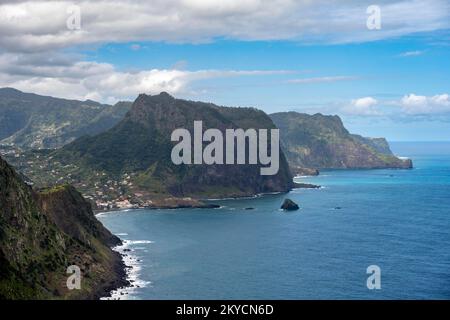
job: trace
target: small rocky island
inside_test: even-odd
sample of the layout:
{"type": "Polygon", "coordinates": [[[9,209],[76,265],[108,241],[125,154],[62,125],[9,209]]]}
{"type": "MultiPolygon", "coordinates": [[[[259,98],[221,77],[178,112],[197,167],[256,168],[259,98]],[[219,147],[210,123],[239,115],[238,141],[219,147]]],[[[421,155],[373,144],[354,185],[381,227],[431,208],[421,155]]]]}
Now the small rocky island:
{"type": "Polygon", "coordinates": [[[285,199],[281,207],[281,209],[285,210],[286,211],[292,211],[299,210],[299,206],[295,202],[290,199],[285,199]]]}

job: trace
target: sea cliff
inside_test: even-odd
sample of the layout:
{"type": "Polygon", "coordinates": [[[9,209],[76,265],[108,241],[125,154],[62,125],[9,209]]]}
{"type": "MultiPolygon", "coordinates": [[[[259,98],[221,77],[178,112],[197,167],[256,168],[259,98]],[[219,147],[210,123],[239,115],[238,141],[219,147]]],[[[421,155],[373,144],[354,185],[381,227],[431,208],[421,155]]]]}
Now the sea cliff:
{"type": "Polygon", "coordinates": [[[111,290],[126,284],[124,266],[120,255],[110,248],[120,243],[120,239],[114,236],[94,217],[90,204],[73,187],[65,185],[36,192],[0,157],[0,299],[95,299],[105,295],[111,290]],[[81,289],[70,290],[66,284],[68,276],[67,270],[68,266],[77,266],[81,272],[81,289]]]}

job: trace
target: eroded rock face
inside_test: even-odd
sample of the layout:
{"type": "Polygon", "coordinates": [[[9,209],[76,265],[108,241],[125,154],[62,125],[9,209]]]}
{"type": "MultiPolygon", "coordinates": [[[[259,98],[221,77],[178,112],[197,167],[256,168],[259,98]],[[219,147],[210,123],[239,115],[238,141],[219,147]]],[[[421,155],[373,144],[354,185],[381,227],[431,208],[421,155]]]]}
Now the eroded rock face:
{"type": "Polygon", "coordinates": [[[123,264],[119,255],[111,250],[109,246],[119,243],[119,239],[115,237],[96,220],[89,205],[75,189],[69,186],[58,187],[41,193],[33,191],[5,161],[0,159],[0,299],[26,299],[71,298],[77,299],[95,298],[103,295],[104,291],[125,284],[123,264]],[[65,285],[67,276],[66,269],[70,265],[80,266],[82,277],[88,277],[90,282],[82,281],[83,290],[69,291],[65,285]]]}
{"type": "Polygon", "coordinates": [[[281,209],[285,210],[286,211],[294,211],[299,209],[299,207],[295,202],[290,199],[285,199],[281,207],[281,209]]]}

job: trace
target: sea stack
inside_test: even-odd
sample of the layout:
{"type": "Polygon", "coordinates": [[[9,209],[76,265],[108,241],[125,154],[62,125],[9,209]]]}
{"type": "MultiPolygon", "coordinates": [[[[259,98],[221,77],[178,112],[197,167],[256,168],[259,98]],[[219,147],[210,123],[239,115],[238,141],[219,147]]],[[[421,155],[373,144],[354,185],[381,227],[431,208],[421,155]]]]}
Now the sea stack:
{"type": "Polygon", "coordinates": [[[295,202],[290,199],[285,199],[281,207],[281,209],[285,210],[286,211],[294,211],[299,209],[299,207],[295,202]]]}

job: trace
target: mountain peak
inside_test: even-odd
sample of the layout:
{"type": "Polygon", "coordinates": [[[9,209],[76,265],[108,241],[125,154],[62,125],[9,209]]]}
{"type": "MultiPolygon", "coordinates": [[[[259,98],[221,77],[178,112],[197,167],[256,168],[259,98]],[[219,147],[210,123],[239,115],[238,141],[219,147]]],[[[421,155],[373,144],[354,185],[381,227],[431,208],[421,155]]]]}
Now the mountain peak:
{"type": "Polygon", "coordinates": [[[158,94],[152,95],[143,93],[139,94],[138,98],[135,100],[138,100],[139,98],[148,99],[168,99],[172,100],[175,99],[174,97],[167,92],[163,91],[158,94]]]}
{"type": "Polygon", "coordinates": [[[161,91],[159,95],[160,97],[171,98],[175,98],[168,93],[169,92],[163,91],[162,92],[161,91]]]}
{"type": "Polygon", "coordinates": [[[23,92],[14,88],[8,87],[3,87],[5,88],[0,88],[0,96],[9,97],[16,97],[24,94],[23,92]]]}

